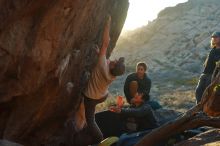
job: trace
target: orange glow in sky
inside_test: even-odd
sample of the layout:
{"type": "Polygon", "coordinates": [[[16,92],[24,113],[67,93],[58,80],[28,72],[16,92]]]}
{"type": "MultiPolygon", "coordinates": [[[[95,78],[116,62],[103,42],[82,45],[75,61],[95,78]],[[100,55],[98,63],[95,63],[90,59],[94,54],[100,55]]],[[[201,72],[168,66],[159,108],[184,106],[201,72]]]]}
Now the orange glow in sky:
{"type": "Polygon", "coordinates": [[[154,20],[157,16],[158,13],[165,8],[177,5],[179,3],[183,3],[187,1],[188,0],[129,0],[130,5],[129,8],[127,18],[124,26],[123,31],[132,30],[136,28],[140,27],[147,24],[148,22],[154,20]]]}

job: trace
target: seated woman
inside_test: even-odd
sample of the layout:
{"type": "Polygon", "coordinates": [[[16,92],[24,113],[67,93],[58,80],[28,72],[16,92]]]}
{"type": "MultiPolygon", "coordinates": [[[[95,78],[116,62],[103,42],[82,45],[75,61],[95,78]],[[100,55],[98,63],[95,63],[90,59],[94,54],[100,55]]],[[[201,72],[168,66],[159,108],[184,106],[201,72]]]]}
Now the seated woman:
{"type": "Polygon", "coordinates": [[[155,109],[161,108],[162,107],[158,103],[154,101],[150,101],[150,95],[149,95],[151,87],[151,80],[147,75],[147,68],[148,70],[146,63],[142,62],[138,62],[136,68],[136,72],[131,74],[127,76],[124,86],[124,93],[126,97],[127,102],[130,104],[131,104],[132,100],[135,96],[137,94],[144,97],[142,97],[144,101],[145,102],[151,105],[152,108],[155,109]]]}

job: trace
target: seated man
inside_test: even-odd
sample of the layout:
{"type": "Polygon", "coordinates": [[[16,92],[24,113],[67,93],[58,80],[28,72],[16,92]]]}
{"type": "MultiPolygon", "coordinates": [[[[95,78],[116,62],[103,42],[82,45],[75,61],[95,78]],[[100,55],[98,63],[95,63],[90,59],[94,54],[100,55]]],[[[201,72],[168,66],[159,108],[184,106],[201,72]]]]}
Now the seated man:
{"type": "Polygon", "coordinates": [[[150,95],[149,95],[151,87],[151,80],[147,75],[146,70],[147,72],[147,67],[146,63],[142,62],[138,62],[136,68],[136,72],[131,74],[127,76],[124,86],[124,93],[126,97],[127,102],[130,104],[135,95],[138,94],[143,97],[144,102],[146,102],[151,105],[153,109],[157,109],[162,107],[158,103],[154,101],[150,101],[150,95]]]}
{"type": "Polygon", "coordinates": [[[153,112],[150,105],[144,103],[143,96],[138,94],[137,93],[131,101],[131,106],[127,108],[121,108],[117,106],[113,106],[108,109],[111,111],[120,114],[125,121],[125,132],[133,132],[142,131],[158,127],[158,124],[153,112]]]}

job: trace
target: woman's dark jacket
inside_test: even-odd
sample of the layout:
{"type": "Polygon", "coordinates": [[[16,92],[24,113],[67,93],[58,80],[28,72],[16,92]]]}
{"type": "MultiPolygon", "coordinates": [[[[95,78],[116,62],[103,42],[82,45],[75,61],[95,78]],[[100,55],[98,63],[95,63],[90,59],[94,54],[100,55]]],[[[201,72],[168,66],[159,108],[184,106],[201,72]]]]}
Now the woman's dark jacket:
{"type": "Polygon", "coordinates": [[[133,81],[137,81],[138,83],[138,93],[142,93],[144,94],[143,97],[145,101],[148,101],[150,99],[149,92],[150,94],[151,82],[150,78],[148,78],[147,74],[145,74],[143,79],[140,79],[138,78],[136,73],[131,73],[133,74],[128,75],[125,82],[124,87],[124,93],[126,97],[128,103],[130,103],[131,98],[132,100],[132,95],[131,97],[129,89],[129,84],[133,81]]]}

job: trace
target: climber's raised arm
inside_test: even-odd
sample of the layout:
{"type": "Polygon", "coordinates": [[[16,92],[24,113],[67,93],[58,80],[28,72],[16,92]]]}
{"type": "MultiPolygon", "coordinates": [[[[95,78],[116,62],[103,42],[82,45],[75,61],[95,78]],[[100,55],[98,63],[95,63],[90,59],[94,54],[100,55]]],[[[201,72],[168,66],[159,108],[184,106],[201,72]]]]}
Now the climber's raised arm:
{"type": "Polygon", "coordinates": [[[110,30],[111,16],[109,16],[106,22],[103,33],[102,46],[99,53],[100,56],[105,55],[106,55],[107,49],[110,41],[110,37],[109,34],[110,30]]]}

